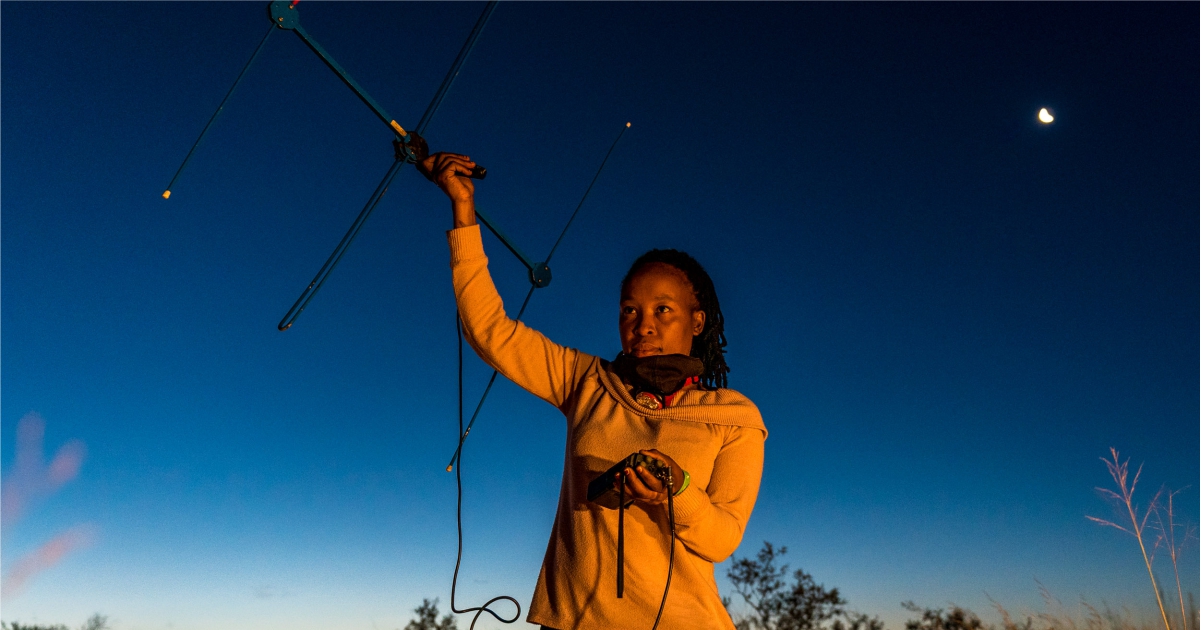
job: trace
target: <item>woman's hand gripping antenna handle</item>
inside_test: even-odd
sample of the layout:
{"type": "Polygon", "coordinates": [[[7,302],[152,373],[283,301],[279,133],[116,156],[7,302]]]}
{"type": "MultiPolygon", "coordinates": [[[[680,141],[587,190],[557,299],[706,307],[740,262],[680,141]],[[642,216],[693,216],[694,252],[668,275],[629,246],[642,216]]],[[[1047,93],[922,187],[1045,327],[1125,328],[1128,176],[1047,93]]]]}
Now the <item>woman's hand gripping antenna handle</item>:
{"type": "MultiPolygon", "coordinates": [[[[431,157],[427,141],[420,135],[415,132],[410,132],[407,143],[400,138],[394,139],[393,143],[396,150],[396,158],[405,160],[414,163],[418,171],[431,181],[435,181],[434,175],[426,165],[431,157]]],[[[487,168],[476,164],[467,176],[474,179],[485,179],[487,174],[487,168]]]]}
{"type": "Polygon", "coordinates": [[[457,154],[440,152],[416,163],[418,169],[439,187],[451,201],[455,228],[466,227],[476,225],[474,197],[474,185],[470,177],[473,169],[477,166],[468,156],[457,154]]]}

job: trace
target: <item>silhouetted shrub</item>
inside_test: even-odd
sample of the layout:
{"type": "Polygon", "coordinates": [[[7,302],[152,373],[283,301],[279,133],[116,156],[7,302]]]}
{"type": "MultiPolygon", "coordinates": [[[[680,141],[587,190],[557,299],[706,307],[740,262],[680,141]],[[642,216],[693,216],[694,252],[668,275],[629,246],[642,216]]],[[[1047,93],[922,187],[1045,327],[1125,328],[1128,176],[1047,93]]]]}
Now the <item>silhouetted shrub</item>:
{"type": "Polygon", "coordinates": [[[454,618],[449,614],[442,617],[441,621],[438,621],[437,599],[433,600],[423,599],[423,603],[413,610],[418,617],[411,621],[405,626],[404,630],[457,630],[457,624],[454,618]]]}
{"type": "MultiPolygon", "coordinates": [[[[741,630],[883,630],[883,623],[877,618],[848,610],[837,588],[829,589],[815,582],[811,575],[799,569],[792,573],[792,583],[788,582],[788,564],[777,566],[776,561],[788,551],[786,547],[775,548],[770,542],[765,543],[754,559],[735,557],[726,573],[735,589],[754,613],[736,618],[736,626],[741,630]]],[[[722,601],[729,605],[729,597],[722,601]]]]}

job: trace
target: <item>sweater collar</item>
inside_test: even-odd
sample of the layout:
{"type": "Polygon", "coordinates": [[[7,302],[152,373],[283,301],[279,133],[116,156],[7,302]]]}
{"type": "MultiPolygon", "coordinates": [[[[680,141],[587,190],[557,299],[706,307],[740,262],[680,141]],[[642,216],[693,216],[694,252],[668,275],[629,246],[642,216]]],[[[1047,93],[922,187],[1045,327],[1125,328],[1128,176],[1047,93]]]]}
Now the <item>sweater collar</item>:
{"type": "Polygon", "coordinates": [[[649,409],[637,403],[614,369],[612,363],[602,360],[599,377],[602,387],[630,413],[650,419],[673,421],[683,421],[717,425],[745,427],[763,431],[766,437],[767,431],[758,408],[743,394],[728,388],[709,390],[694,389],[685,391],[672,406],[661,409],[649,409]]]}

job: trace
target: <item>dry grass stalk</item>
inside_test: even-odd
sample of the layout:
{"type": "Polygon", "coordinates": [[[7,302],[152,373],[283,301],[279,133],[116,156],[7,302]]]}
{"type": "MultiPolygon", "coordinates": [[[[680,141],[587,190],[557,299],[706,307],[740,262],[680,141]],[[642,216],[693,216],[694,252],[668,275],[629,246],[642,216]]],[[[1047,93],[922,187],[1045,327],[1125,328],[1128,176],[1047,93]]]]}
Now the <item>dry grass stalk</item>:
{"type": "Polygon", "coordinates": [[[1172,566],[1178,593],[1178,600],[1180,608],[1182,630],[1189,630],[1188,616],[1186,612],[1178,568],[1178,559],[1182,552],[1184,546],[1190,538],[1195,537],[1196,531],[1193,526],[1182,525],[1175,522],[1174,505],[1174,498],[1181,490],[1168,492],[1160,490],[1166,498],[1166,503],[1162,500],[1158,503],[1159,509],[1155,509],[1156,525],[1160,535],[1155,543],[1157,547],[1161,545],[1167,548],[1172,566]],[[1176,531],[1182,527],[1184,531],[1183,536],[1177,542],[1176,531]]]}
{"type": "Polygon", "coordinates": [[[1085,517],[1104,526],[1114,527],[1135,537],[1139,545],[1161,615],[1165,630],[1171,630],[1160,589],[1152,569],[1153,559],[1155,548],[1149,554],[1143,536],[1149,517],[1155,512],[1163,490],[1157,492],[1140,517],[1138,507],[1134,502],[1133,497],[1142,469],[1141,465],[1135,474],[1133,480],[1129,480],[1128,471],[1129,458],[1124,462],[1120,461],[1118,452],[1111,447],[1112,461],[1101,457],[1115,483],[1119,492],[1099,487],[1095,488],[1102,496],[1116,504],[1120,508],[1125,507],[1124,517],[1130,518],[1130,529],[1110,521],[1091,516],[1085,517]]]}
{"type": "Polygon", "coordinates": [[[1046,608],[1041,612],[1025,611],[1021,614],[1027,617],[1023,623],[1015,620],[1015,615],[990,597],[989,601],[1002,617],[1001,630],[1156,630],[1158,624],[1142,620],[1136,620],[1133,614],[1126,608],[1116,611],[1103,602],[1101,611],[1082,597],[1080,601],[1081,612],[1075,613],[1070,611],[1040,583],[1036,580],[1046,608]]]}
{"type": "Polygon", "coordinates": [[[1001,616],[1002,620],[1002,626],[1003,630],[1032,630],[1032,621],[1028,616],[1025,624],[1019,624],[1014,621],[1008,610],[986,593],[986,595],[992,605],[998,612],[1001,616]]]}

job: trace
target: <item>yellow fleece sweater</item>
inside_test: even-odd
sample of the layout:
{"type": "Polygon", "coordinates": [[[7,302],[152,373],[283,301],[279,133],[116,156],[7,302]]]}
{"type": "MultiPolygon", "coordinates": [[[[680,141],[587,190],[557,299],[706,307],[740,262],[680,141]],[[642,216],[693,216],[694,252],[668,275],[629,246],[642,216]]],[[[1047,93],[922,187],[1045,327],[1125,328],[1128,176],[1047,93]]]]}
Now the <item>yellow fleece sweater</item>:
{"type": "Polygon", "coordinates": [[[635,504],[625,512],[625,595],[615,598],[618,511],[587,502],[587,484],[629,453],[652,447],[670,456],[691,475],[691,484],[674,500],[678,540],[673,578],[660,626],[664,630],[734,629],[714,581],[714,563],[726,559],[739,545],[759,488],[767,432],[757,408],[746,397],[730,389],[685,391],[669,408],[653,411],[638,405],[605,360],[554,343],[540,333],[507,317],[488,270],[478,225],[448,232],[454,287],[467,341],[484,361],[518,385],[559,409],[567,418],[567,444],[557,513],[527,620],[561,630],[649,630],[659,606],[667,573],[670,538],[666,506],[635,504]]]}

